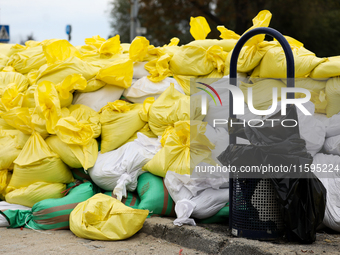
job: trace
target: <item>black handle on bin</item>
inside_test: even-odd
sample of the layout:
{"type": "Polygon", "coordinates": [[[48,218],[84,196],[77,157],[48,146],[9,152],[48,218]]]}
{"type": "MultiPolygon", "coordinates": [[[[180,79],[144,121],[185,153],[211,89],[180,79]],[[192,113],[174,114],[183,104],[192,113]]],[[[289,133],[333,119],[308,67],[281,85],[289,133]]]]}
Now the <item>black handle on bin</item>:
{"type": "MultiPolygon", "coordinates": [[[[251,30],[246,33],[239,39],[234,48],[232,54],[230,64],[230,71],[229,76],[231,85],[237,85],[237,61],[241,50],[244,44],[252,37],[259,34],[266,34],[271,36],[275,38],[281,45],[284,51],[286,57],[287,67],[287,87],[295,87],[295,80],[294,82],[295,74],[294,59],[292,51],[290,45],[286,39],[281,33],[274,29],[266,27],[260,27],[251,30]]],[[[231,172],[229,180],[229,228],[232,228],[233,192],[233,176],[231,172]]],[[[233,113],[233,97],[231,92],[229,92],[229,117],[233,118],[237,117],[233,113]]],[[[236,144],[236,135],[229,135],[229,144],[236,144]]],[[[287,99],[294,99],[294,93],[287,93],[287,99]]]]}
{"type": "MultiPolygon", "coordinates": [[[[271,36],[278,40],[282,47],[284,51],[286,57],[287,67],[287,87],[295,87],[294,81],[295,75],[294,58],[289,44],[285,37],[279,32],[273,28],[263,27],[259,27],[249,31],[240,38],[236,44],[233,50],[230,63],[230,72],[229,76],[231,85],[237,85],[237,61],[241,50],[244,44],[252,37],[259,34],[266,34],[271,36]]],[[[229,98],[229,106],[230,104],[229,113],[229,117],[233,118],[237,117],[233,114],[233,97],[230,91],[229,98]]],[[[236,144],[236,135],[230,135],[229,144],[236,144]]],[[[294,97],[294,93],[288,93],[286,98],[293,99],[294,97]]]]}

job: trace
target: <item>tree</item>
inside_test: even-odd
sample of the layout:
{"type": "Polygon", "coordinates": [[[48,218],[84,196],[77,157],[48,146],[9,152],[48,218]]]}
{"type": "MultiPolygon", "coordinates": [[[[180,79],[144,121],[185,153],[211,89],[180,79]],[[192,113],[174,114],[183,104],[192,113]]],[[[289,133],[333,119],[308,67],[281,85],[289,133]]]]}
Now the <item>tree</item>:
{"type": "MultiPolygon", "coordinates": [[[[139,12],[138,16],[141,26],[148,28],[146,36],[154,46],[161,46],[169,42],[172,37],[178,37],[180,40],[180,44],[185,44],[193,40],[189,32],[190,28],[189,24],[191,16],[204,16],[207,20],[212,30],[207,37],[218,39],[220,34],[216,27],[219,25],[223,25],[239,34],[241,34],[252,25],[252,19],[256,16],[259,11],[266,9],[272,12],[273,16],[270,26],[278,30],[285,35],[288,35],[304,43],[305,47],[320,56],[327,56],[340,55],[340,31],[337,27],[340,21],[340,2],[333,0],[269,0],[183,0],[139,0],[139,12]]],[[[130,5],[129,0],[112,0],[113,9],[111,13],[112,17],[111,25],[114,32],[121,35],[122,41],[129,42],[130,5]]]]}

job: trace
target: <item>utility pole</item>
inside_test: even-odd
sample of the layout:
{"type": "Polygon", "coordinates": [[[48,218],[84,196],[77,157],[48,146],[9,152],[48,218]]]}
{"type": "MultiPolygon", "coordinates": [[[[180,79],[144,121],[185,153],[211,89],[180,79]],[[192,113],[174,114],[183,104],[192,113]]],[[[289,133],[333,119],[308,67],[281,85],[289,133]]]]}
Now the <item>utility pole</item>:
{"type": "Polygon", "coordinates": [[[130,20],[130,41],[132,42],[135,37],[136,37],[137,33],[137,23],[138,7],[138,0],[131,0],[130,3],[131,1],[130,20]]]}

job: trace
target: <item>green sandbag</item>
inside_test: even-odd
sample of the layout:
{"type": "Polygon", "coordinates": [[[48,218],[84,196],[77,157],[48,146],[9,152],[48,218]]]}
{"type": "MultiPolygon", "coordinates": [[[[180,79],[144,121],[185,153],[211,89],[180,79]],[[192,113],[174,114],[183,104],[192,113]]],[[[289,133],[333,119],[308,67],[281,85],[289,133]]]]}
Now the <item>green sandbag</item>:
{"type": "Polygon", "coordinates": [[[164,183],[163,178],[159,177],[147,172],[139,176],[138,180],[137,191],[141,201],[137,209],[144,209],[149,210],[149,216],[155,215],[162,216],[171,216],[176,217],[174,209],[175,205],[164,183]]]}
{"type": "MultiPolygon", "coordinates": [[[[140,203],[140,199],[137,193],[128,191],[127,194],[127,198],[123,198],[121,202],[125,204],[125,205],[130,207],[134,209],[138,209],[138,207],[140,203]]],[[[109,196],[114,197],[112,191],[107,191],[103,194],[105,194],[109,196]]]]}
{"type": "Polygon", "coordinates": [[[27,228],[47,230],[52,230],[69,229],[69,216],[72,210],[80,203],[90,198],[98,192],[100,189],[90,182],[85,182],[76,187],[74,183],[68,185],[69,193],[65,197],[56,199],[45,199],[33,205],[32,210],[28,215],[26,210],[7,210],[1,213],[9,220],[10,228],[21,227],[23,226],[27,228]]]}
{"type": "Polygon", "coordinates": [[[205,219],[198,220],[194,219],[199,223],[207,224],[220,223],[228,223],[229,215],[229,203],[226,203],[228,204],[221,209],[214,215],[210,217],[205,219]]]}

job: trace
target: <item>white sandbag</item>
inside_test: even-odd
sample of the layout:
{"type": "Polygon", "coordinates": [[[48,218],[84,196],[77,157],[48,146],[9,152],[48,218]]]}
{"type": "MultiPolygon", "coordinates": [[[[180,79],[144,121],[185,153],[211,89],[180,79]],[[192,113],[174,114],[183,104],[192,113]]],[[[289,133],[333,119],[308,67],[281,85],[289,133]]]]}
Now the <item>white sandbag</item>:
{"type": "Polygon", "coordinates": [[[335,136],[326,138],[324,145],[324,149],[327,153],[336,155],[340,155],[340,135],[335,136]]]}
{"type": "Polygon", "coordinates": [[[297,110],[299,127],[300,137],[306,141],[306,148],[309,153],[313,156],[319,152],[322,148],[325,141],[326,133],[326,129],[324,124],[320,121],[313,117],[315,110],[315,105],[310,101],[304,104],[305,108],[313,115],[305,115],[298,107],[297,110]]]}
{"type": "Polygon", "coordinates": [[[340,135],[340,114],[336,114],[324,121],[324,122],[326,129],[326,137],[330,137],[340,135]]]}
{"type": "MultiPolygon", "coordinates": [[[[306,148],[309,153],[313,156],[319,152],[322,148],[325,140],[326,132],[325,124],[314,117],[315,108],[314,104],[310,101],[302,105],[312,114],[310,115],[305,115],[298,107],[297,109],[298,121],[300,137],[305,140],[306,144],[306,148]]],[[[281,110],[281,103],[279,101],[275,112],[271,114],[264,117],[264,119],[269,119],[276,113],[281,110]]]]}
{"type": "Polygon", "coordinates": [[[123,196],[127,198],[127,194],[126,190],[133,191],[136,189],[138,176],[143,173],[142,168],[147,162],[151,160],[156,153],[161,149],[161,145],[157,138],[149,138],[138,131],[137,136],[138,138],[133,141],[126,144],[115,150],[103,154],[99,153],[94,167],[88,170],[90,176],[96,185],[105,190],[113,190],[113,194],[116,195],[118,200],[121,200],[123,196]]]}
{"type": "Polygon", "coordinates": [[[202,178],[193,178],[189,175],[181,175],[172,171],[168,171],[164,179],[164,183],[170,195],[176,204],[175,209],[177,217],[173,224],[180,226],[184,224],[195,225],[194,219],[190,219],[191,216],[201,219],[207,218],[217,213],[229,200],[229,189],[227,188],[229,184],[229,179],[221,177],[219,178],[214,178],[206,173],[202,178]]]}
{"type": "Polygon", "coordinates": [[[139,79],[145,76],[149,76],[150,74],[144,67],[146,63],[149,63],[147,62],[134,62],[133,67],[133,78],[135,79],[139,79]]]}
{"type": "MultiPolygon", "coordinates": [[[[4,201],[1,201],[0,204],[0,211],[11,210],[31,210],[31,208],[29,207],[24,206],[16,204],[11,204],[4,201]]],[[[8,227],[10,226],[9,223],[6,218],[3,214],[0,214],[0,227],[8,227]]]]}
{"type": "Polygon", "coordinates": [[[75,92],[74,95],[72,105],[78,104],[82,104],[87,106],[98,112],[101,108],[105,106],[109,102],[113,102],[119,99],[123,93],[124,89],[124,88],[112,85],[106,85],[100,89],[93,92],[84,92],[86,93],[79,92],[75,92]]]}
{"type": "Polygon", "coordinates": [[[315,174],[323,184],[327,191],[326,200],[326,205],[325,214],[323,222],[326,226],[336,231],[340,232],[340,191],[339,193],[340,187],[340,171],[336,171],[335,168],[340,169],[340,157],[335,155],[328,155],[319,153],[314,156],[313,161],[313,165],[316,166],[320,163],[323,169],[322,165],[326,164],[329,166],[333,166],[333,171],[331,172],[329,171],[326,173],[315,171],[315,174]]]}
{"type": "Polygon", "coordinates": [[[169,87],[171,83],[173,83],[176,90],[183,94],[185,94],[182,88],[181,87],[174,78],[170,78],[168,77],[157,83],[150,81],[146,76],[139,79],[132,85],[129,88],[125,90],[123,96],[133,103],[143,103],[146,98],[150,97],[154,97],[156,99],[155,100],[169,87]]]}

